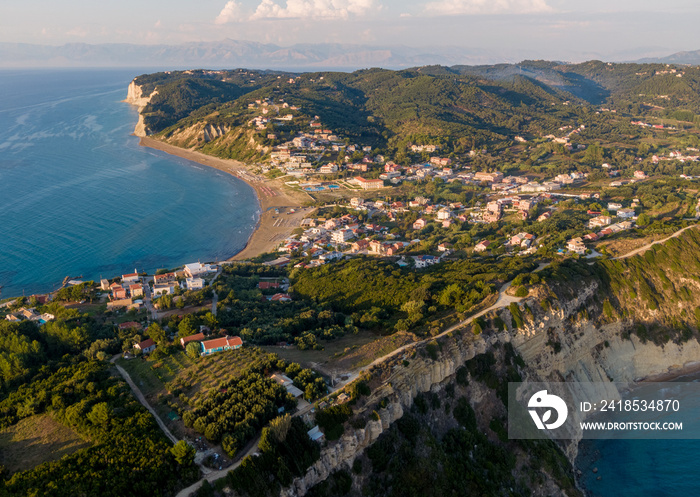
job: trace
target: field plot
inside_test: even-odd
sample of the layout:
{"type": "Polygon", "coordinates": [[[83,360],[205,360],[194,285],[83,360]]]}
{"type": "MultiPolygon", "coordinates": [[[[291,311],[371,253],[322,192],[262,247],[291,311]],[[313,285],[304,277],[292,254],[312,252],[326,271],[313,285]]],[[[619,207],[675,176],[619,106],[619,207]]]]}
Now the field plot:
{"type": "Polygon", "coordinates": [[[182,410],[186,411],[212,389],[218,389],[222,383],[241,374],[265,354],[262,350],[252,347],[244,347],[240,349],[226,351],[193,360],[182,351],[157,361],[149,361],[141,358],[125,360],[120,358],[117,363],[125,369],[160,417],[177,436],[193,435],[175,415],[182,410]]]}
{"type": "Polygon", "coordinates": [[[32,469],[36,466],[45,462],[54,461],[91,445],[70,428],[55,421],[50,415],[44,414],[23,419],[16,424],[0,431],[0,463],[11,473],[32,469]]]}

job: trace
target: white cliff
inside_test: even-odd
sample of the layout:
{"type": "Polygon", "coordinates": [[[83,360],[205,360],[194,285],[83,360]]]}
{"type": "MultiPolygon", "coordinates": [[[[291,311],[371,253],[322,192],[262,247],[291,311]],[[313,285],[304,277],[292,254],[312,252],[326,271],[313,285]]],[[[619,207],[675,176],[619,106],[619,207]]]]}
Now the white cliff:
{"type": "Polygon", "coordinates": [[[150,133],[145,124],[142,112],[146,106],[157,93],[157,88],[147,97],[143,95],[143,90],[141,86],[137,85],[135,79],[129,85],[126,99],[124,101],[134,106],[138,107],[139,118],[134,131],[134,135],[141,137],[145,137],[150,133]]]}

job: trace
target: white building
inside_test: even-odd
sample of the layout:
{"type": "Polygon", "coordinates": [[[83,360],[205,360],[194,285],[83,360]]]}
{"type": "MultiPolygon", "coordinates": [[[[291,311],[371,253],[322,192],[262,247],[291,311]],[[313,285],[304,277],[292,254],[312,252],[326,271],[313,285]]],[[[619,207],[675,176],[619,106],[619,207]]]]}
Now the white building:
{"type": "Polygon", "coordinates": [[[188,278],[193,278],[205,274],[217,271],[217,266],[208,264],[202,264],[198,262],[196,263],[186,264],[184,267],[184,272],[188,278]]]}
{"type": "Polygon", "coordinates": [[[342,230],[337,230],[332,233],[332,242],[337,244],[344,243],[353,238],[354,234],[352,230],[346,229],[340,229],[342,230]]]}
{"type": "Polygon", "coordinates": [[[437,219],[440,220],[447,220],[451,218],[452,214],[453,213],[449,210],[451,209],[443,208],[438,211],[437,215],[437,219]]]}
{"type": "Polygon", "coordinates": [[[168,295],[174,293],[176,287],[180,287],[177,281],[169,282],[159,283],[155,284],[153,288],[153,294],[156,296],[164,295],[168,295]]]}
{"type": "Polygon", "coordinates": [[[186,281],[186,285],[188,290],[200,290],[204,288],[205,284],[204,280],[201,278],[187,278],[186,281]]]}
{"type": "Polygon", "coordinates": [[[634,209],[628,208],[622,208],[617,211],[618,218],[619,217],[625,219],[634,217],[635,213],[634,209]]]}

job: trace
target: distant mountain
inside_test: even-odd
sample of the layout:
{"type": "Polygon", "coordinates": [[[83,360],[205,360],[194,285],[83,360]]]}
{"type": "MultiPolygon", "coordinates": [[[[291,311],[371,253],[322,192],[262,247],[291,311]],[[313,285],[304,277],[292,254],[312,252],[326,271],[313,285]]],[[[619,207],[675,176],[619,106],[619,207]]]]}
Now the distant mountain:
{"type": "Polygon", "coordinates": [[[416,48],[400,46],[389,47],[337,44],[302,44],[285,47],[254,42],[227,39],[216,42],[186,43],[179,45],[89,44],[79,43],[54,46],[12,43],[0,43],[0,67],[7,68],[36,67],[150,67],[189,68],[193,67],[222,68],[245,67],[263,69],[311,70],[316,69],[354,69],[377,67],[396,69],[426,65],[489,64],[500,62],[515,62],[529,58],[536,58],[536,54],[524,50],[504,52],[492,50],[451,47],[434,47],[416,48]]]}
{"type": "Polygon", "coordinates": [[[700,65],[700,50],[693,51],[685,51],[679,52],[663,57],[649,57],[638,60],[639,63],[662,63],[675,64],[696,65],[700,65]]]}

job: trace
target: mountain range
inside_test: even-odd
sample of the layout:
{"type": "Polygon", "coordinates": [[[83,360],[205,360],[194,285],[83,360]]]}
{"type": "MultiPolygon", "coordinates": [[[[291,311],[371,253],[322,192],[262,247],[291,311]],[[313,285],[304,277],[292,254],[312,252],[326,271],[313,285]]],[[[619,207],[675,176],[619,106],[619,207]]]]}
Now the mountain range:
{"type": "MultiPolygon", "coordinates": [[[[354,45],[342,44],[300,44],[284,47],[272,44],[227,39],[215,42],[195,42],[175,45],[101,44],[76,43],[56,46],[16,43],[0,43],[0,68],[46,67],[148,67],[187,68],[196,67],[219,68],[244,67],[293,70],[342,69],[351,70],[370,67],[397,69],[429,65],[477,65],[519,61],[540,58],[537,53],[527,50],[498,50],[449,46],[422,47],[354,45]]],[[[700,64],[700,51],[678,53],[666,56],[660,48],[641,51],[637,56],[655,54],[639,62],[664,62],[682,64],[700,64]]],[[[603,59],[600,54],[587,53],[576,56],[580,60],[603,59]]],[[[626,53],[610,59],[614,61],[632,60],[633,55],[626,53]]]]}

